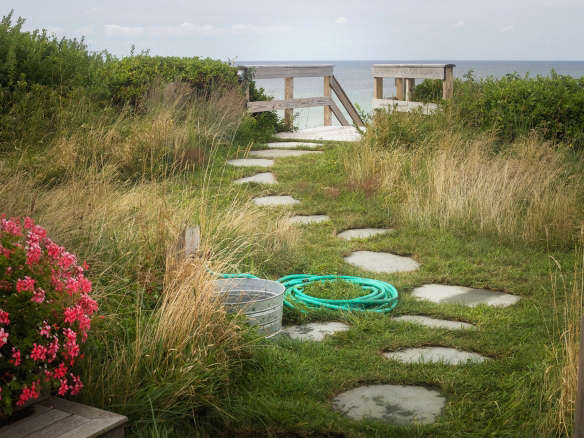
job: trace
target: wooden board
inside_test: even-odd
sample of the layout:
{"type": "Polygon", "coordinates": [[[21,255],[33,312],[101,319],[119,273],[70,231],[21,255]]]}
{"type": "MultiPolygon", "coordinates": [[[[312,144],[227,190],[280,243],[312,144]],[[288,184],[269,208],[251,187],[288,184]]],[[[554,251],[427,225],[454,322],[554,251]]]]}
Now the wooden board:
{"type": "Polygon", "coordinates": [[[384,109],[395,110],[399,112],[409,112],[416,109],[421,108],[424,114],[430,114],[438,108],[438,104],[428,103],[416,102],[396,100],[392,99],[372,99],[372,109],[384,109]]]}
{"type": "MultiPolygon", "coordinates": [[[[284,99],[287,100],[293,99],[294,93],[294,77],[286,77],[285,80],[285,84],[284,99]]],[[[285,112],[284,119],[287,126],[292,127],[294,115],[293,113],[293,109],[286,109],[285,112]]]]}
{"type": "Polygon", "coordinates": [[[332,76],[334,65],[324,64],[326,65],[249,65],[237,67],[241,69],[253,69],[253,79],[268,79],[294,77],[317,77],[332,76]]]}
{"type": "Polygon", "coordinates": [[[23,418],[13,423],[0,428],[0,438],[93,438],[97,437],[110,438],[124,438],[124,424],[128,421],[125,416],[120,415],[63,399],[53,397],[34,406],[32,415],[23,418]]]}
{"type": "Polygon", "coordinates": [[[322,96],[322,97],[301,98],[286,100],[280,100],[262,101],[250,102],[247,104],[248,112],[253,113],[258,112],[278,110],[283,110],[293,108],[304,108],[309,107],[331,105],[333,102],[331,97],[322,96]]]}
{"type": "MultiPolygon", "coordinates": [[[[358,126],[362,127],[365,126],[363,121],[342,87],[335,77],[334,74],[331,78],[330,86],[335,93],[354,123],[358,126]]],[[[381,81],[384,79],[380,79],[381,81]]]]}
{"type": "MultiPolygon", "coordinates": [[[[328,106],[337,119],[342,126],[351,126],[349,122],[348,122],[339,108],[332,100],[332,105],[328,106]]],[[[324,126],[331,126],[331,124],[327,125],[324,126]]]]}
{"type": "Polygon", "coordinates": [[[372,76],[375,77],[411,78],[430,79],[445,79],[445,69],[448,67],[454,67],[454,64],[375,64],[372,68],[372,76]]]}

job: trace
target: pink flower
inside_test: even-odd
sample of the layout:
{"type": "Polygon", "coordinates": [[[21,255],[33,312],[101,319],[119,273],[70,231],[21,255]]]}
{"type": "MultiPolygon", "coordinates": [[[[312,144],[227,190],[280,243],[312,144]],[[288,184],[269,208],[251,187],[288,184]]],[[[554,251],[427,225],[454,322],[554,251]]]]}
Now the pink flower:
{"type": "Polygon", "coordinates": [[[7,342],[7,341],[9,334],[9,333],[5,331],[3,327],[1,328],[0,329],[0,348],[4,346],[7,342]]]}
{"type": "Polygon", "coordinates": [[[63,328],[63,332],[66,338],[67,338],[69,342],[75,342],[76,340],[77,334],[73,330],[69,328],[65,328],[64,330],[63,328]]]}
{"type": "Polygon", "coordinates": [[[17,406],[22,406],[30,399],[36,399],[39,397],[40,393],[37,386],[40,386],[40,381],[38,380],[32,383],[31,388],[29,388],[25,385],[23,388],[18,400],[16,403],[17,406]]]}
{"type": "Polygon", "coordinates": [[[40,288],[38,288],[31,299],[32,302],[39,303],[39,304],[44,302],[45,298],[46,295],[44,290],[40,288]]]}
{"type": "Polygon", "coordinates": [[[53,341],[49,345],[47,350],[47,354],[48,358],[47,360],[50,364],[56,357],[57,353],[59,349],[59,341],[57,336],[54,336],[53,341]]]}
{"type": "Polygon", "coordinates": [[[67,279],[66,285],[66,289],[67,293],[71,296],[75,293],[79,292],[80,288],[80,284],[75,278],[71,277],[67,279]]]}
{"type": "Polygon", "coordinates": [[[45,239],[47,235],[47,233],[46,231],[43,227],[36,225],[32,227],[32,233],[40,239],[45,239]]]}
{"type": "Polygon", "coordinates": [[[76,263],[76,257],[72,254],[66,251],[61,254],[60,260],[58,261],[58,265],[62,267],[63,269],[67,269],[72,265],[76,263]]]}
{"type": "Polygon", "coordinates": [[[61,379],[65,377],[68,369],[64,363],[65,362],[61,362],[57,368],[55,369],[53,374],[56,379],[61,379]]]}
{"type": "Polygon", "coordinates": [[[43,321],[43,325],[40,330],[40,335],[49,338],[50,336],[51,326],[45,321],[43,321]]]}
{"type": "Polygon", "coordinates": [[[16,290],[19,292],[28,291],[34,291],[34,288],[35,280],[27,276],[24,277],[26,278],[17,280],[16,286],[16,290]]]}
{"type": "Polygon", "coordinates": [[[83,311],[79,305],[76,305],[78,306],[65,308],[64,313],[64,319],[65,323],[72,324],[82,316],[83,316],[83,311]]]}
{"type": "Polygon", "coordinates": [[[1,309],[0,310],[0,324],[2,324],[9,325],[10,323],[9,314],[1,309]]]}
{"type": "Polygon", "coordinates": [[[26,257],[26,264],[29,265],[37,264],[40,261],[42,253],[40,246],[38,243],[33,243],[27,248],[26,257]]]}
{"type": "Polygon", "coordinates": [[[64,396],[70,388],[70,387],[67,383],[67,379],[62,379],[60,380],[61,384],[58,390],[58,394],[62,396],[64,396]]]}
{"type": "Polygon", "coordinates": [[[92,288],[92,286],[91,281],[86,278],[85,278],[83,274],[79,274],[78,277],[78,281],[82,292],[87,293],[91,292],[92,288]]]}
{"type": "Polygon", "coordinates": [[[55,260],[59,260],[60,257],[64,250],[64,248],[60,246],[49,240],[46,246],[49,257],[50,257],[55,260]]]}
{"type": "Polygon", "coordinates": [[[46,360],[47,348],[42,345],[38,345],[34,342],[32,351],[30,356],[34,361],[46,360]]]}
{"type": "Polygon", "coordinates": [[[8,361],[11,363],[15,366],[19,366],[21,362],[21,354],[19,350],[13,347],[12,350],[12,355],[10,360],[8,361]]]}
{"type": "Polygon", "coordinates": [[[77,395],[83,387],[83,385],[79,376],[76,376],[72,374],[70,374],[71,377],[73,381],[73,385],[71,389],[71,395],[77,395]]]}
{"type": "Polygon", "coordinates": [[[98,305],[95,300],[94,300],[85,293],[81,295],[81,297],[78,304],[83,308],[83,310],[87,315],[91,315],[97,311],[98,309],[98,305]]]}
{"type": "Polygon", "coordinates": [[[24,228],[28,230],[32,229],[34,225],[34,221],[33,219],[29,217],[25,217],[24,220],[24,228]]]}
{"type": "Polygon", "coordinates": [[[15,236],[22,236],[22,233],[20,223],[17,219],[13,218],[12,218],[8,220],[4,218],[0,220],[0,228],[1,230],[6,232],[15,236]]]}

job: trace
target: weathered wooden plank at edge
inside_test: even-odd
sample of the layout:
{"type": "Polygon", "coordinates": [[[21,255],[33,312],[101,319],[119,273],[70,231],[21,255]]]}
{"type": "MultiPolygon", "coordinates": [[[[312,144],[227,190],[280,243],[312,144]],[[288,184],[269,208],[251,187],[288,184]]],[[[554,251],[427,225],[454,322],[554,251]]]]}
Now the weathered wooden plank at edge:
{"type": "Polygon", "coordinates": [[[363,121],[342,87],[335,77],[334,74],[331,78],[330,86],[333,90],[337,96],[339,100],[344,107],[354,123],[358,126],[363,127],[365,126],[363,121]]]}
{"type": "Polygon", "coordinates": [[[438,108],[438,105],[433,103],[426,103],[400,100],[390,99],[372,99],[372,109],[388,109],[392,110],[394,109],[399,112],[408,112],[421,107],[424,114],[430,114],[438,108]]]}
{"type": "Polygon", "coordinates": [[[183,230],[179,236],[178,241],[176,245],[176,254],[177,258],[187,258],[191,256],[195,256],[198,252],[200,248],[200,241],[201,239],[200,228],[197,226],[193,227],[188,227],[183,230]]]}
{"type": "MultiPolygon", "coordinates": [[[[329,106],[324,106],[324,118],[323,122],[324,126],[331,126],[332,124],[332,118],[331,107],[329,106]]],[[[331,80],[331,76],[325,76],[323,81],[324,91],[323,93],[325,97],[331,97],[331,90],[330,86],[331,80]]]]}
{"type": "Polygon", "coordinates": [[[287,100],[260,101],[250,102],[247,104],[248,112],[253,113],[258,112],[278,110],[283,110],[293,108],[305,108],[307,107],[331,105],[333,101],[331,97],[323,97],[300,98],[287,100]]]}
{"type": "Polygon", "coordinates": [[[253,69],[253,79],[269,79],[293,77],[317,77],[332,76],[334,65],[326,65],[253,65],[239,66],[243,69],[253,69]]]}
{"type": "Polygon", "coordinates": [[[453,64],[436,65],[438,64],[416,65],[381,64],[375,64],[372,68],[372,77],[406,78],[435,79],[445,80],[445,71],[447,67],[454,67],[453,64]]]}
{"type": "Polygon", "coordinates": [[[339,122],[342,126],[351,126],[351,125],[344,116],[340,109],[332,99],[331,100],[332,104],[329,107],[339,122]]]}

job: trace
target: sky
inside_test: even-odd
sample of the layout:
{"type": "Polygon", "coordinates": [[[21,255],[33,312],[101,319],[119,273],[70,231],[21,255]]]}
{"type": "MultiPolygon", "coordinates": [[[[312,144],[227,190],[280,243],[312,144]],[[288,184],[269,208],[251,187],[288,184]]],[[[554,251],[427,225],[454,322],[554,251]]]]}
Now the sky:
{"type": "Polygon", "coordinates": [[[152,55],[197,56],[239,61],[252,60],[475,60],[584,60],[582,45],[584,41],[584,0],[345,0],[247,0],[243,1],[223,0],[102,0],[98,1],[68,0],[0,0],[0,13],[4,15],[14,8],[14,15],[26,18],[25,30],[44,28],[58,36],[83,37],[91,50],[106,50],[118,56],[128,55],[133,44],[137,51],[149,50],[152,55]]]}

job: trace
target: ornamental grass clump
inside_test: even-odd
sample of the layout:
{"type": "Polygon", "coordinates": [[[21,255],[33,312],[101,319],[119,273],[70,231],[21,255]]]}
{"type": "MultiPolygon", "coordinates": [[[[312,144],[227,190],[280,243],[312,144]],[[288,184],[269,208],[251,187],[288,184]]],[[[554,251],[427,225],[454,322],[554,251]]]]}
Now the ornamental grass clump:
{"type": "Polygon", "coordinates": [[[76,395],[84,387],[81,379],[74,371],[75,362],[82,357],[81,346],[87,340],[92,318],[99,306],[90,296],[92,285],[84,274],[88,268],[86,264],[78,265],[77,258],[49,238],[45,229],[35,224],[31,218],[8,218],[3,213],[0,218],[0,416],[10,416],[15,408],[23,406],[30,400],[38,399],[42,389],[56,392],[60,395],[76,395]]]}

